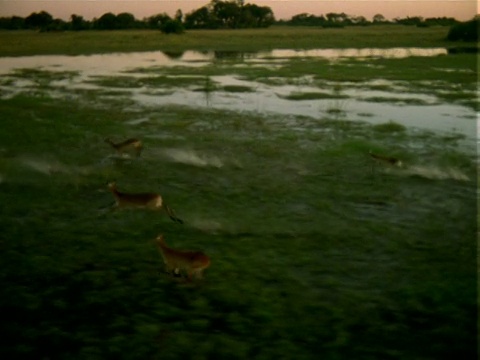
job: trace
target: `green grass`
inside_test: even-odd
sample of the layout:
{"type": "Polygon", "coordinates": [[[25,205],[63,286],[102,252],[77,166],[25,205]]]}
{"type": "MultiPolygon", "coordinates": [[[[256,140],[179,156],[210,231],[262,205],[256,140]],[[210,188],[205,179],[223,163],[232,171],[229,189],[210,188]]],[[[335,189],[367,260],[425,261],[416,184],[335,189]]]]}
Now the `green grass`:
{"type": "Polygon", "coordinates": [[[9,56],[44,54],[83,54],[117,52],[164,50],[175,55],[184,50],[249,51],[255,51],[275,48],[298,49],[327,48],[348,48],[367,47],[378,48],[391,47],[393,43],[398,47],[451,47],[453,43],[445,41],[449,28],[445,27],[418,28],[409,26],[371,26],[367,27],[350,27],[338,29],[283,27],[273,27],[265,29],[223,30],[191,30],[182,35],[165,35],[158,31],[147,30],[63,32],[59,33],[41,33],[29,31],[0,31],[0,56],[9,56]]]}
{"type": "MultiPolygon", "coordinates": [[[[133,76],[103,77],[95,80],[110,89],[62,89],[63,96],[51,96],[51,81],[67,79],[74,74],[22,69],[1,80],[7,84],[14,79],[30,80],[37,85],[0,100],[0,213],[1,307],[6,315],[1,324],[4,345],[0,348],[1,358],[78,359],[206,359],[213,358],[258,359],[403,359],[474,358],[477,348],[476,190],[477,186],[475,150],[464,151],[462,136],[415,131],[393,121],[377,125],[343,120],[342,99],[328,108],[323,119],[175,106],[141,107],[120,91],[137,86],[133,76]],[[161,232],[172,247],[203,250],[213,260],[204,280],[187,286],[164,275],[162,261],[152,241],[161,232]],[[158,191],[186,224],[172,223],[167,216],[147,211],[105,211],[114,201],[105,184],[114,179],[122,191],[158,191]],[[117,158],[103,139],[108,137],[118,140],[134,136],[142,139],[146,148],[139,159],[117,158]],[[369,151],[401,159],[405,168],[383,167],[370,161],[369,151]]],[[[342,85],[333,85],[333,94],[340,95],[346,80],[358,85],[379,78],[410,84],[431,95],[445,92],[448,102],[469,100],[464,90],[476,86],[475,76],[465,71],[439,73],[433,68],[470,69],[474,56],[458,55],[421,59],[371,59],[384,70],[372,70],[356,62],[343,66],[318,60],[289,60],[280,69],[238,68],[233,60],[201,68],[144,69],[147,91],[196,86],[202,91],[219,91],[211,76],[226,75],[292,84],[307,76],[313,83],[339,80],[342,85]],[[463,95],[453,96],[460,83],[463,95]],[[185,76],[175,85],[174,74],[185,76]]],[[[62,38],[72,34],[35,34],[62,38]]],[[[251,91],[234,86],[223,91],[251,91]]],[[[307,37],[324,30],[312,28],[307,37]]],[[[107,37],[131,33],[102,33],[107,37]]],[[[273,37],[280,35],[272,30],[264,30],[273,37]]],[[[285,36],[298,34],[291,28],[285,36]]],[[[58,43],[44,49],[58,49],[58,43]]]]}
{"type": "Polygon", "coordinates": [[[238,85],[225,85],[227,86],[223,86],[223,90],[227,92],[239,93],[248,92],[252,92],[253,90],[252,88],[248,86],[238,85]]]}
{"type": "Polygon", "coordinates": [[[373,129],[378,132],[404,132],[406,131],[406,127],[400,124],[390,121],[391,122],[375,125],[374,124],[373,129]]]}
{"type": "Polygon", "coordinates": [[[289,100],[293,100],[297,101],[306,100],[329,99],[343,99],[348,98],[348,96],[337,94],[333,94],[321,92],[309,92],[301,93],[295,92],[288,95],[284,96],[282,96],[278,95],[278,96],[289,100]]]}
{"type": "Polygon", "coordinates": [[[374,97],[367,97],[362,100],[369,102],[384,103],[390,103],[402,105],[415,105],[417,106],[422,105],[426,105],[430,104],[428,101],[416,98],[412,98],[384,97],[378,97],[372,96],[374,97]]]}
{"type": "Polygon", "coordinates": [[[475,351],[476,302],[475,283],[475,185],[473,181],[439,180],[372,170],[367,150],[396,155],[414,166],[429,158],[429,166],[439,169],[455,167],[473,178],[476,170],[472,160],[449,142],[446,153],[444,139],[411,134],[402,138],[365,124],[303,118],[294,119],[306,130],[299,132],[268,116],[176,107],[134,110],[108,101],[98,108],[92,99],[69,102],[23,95],[0,101],[4,129],[1,133],[0,182],[2,241],[2,307],[10,316],[1,323],[8,331],[1,354],[7,357],[96,358],[135,358],[172,359],[224,357],[244,358],[437,358],[446,354],[466,358],[475,351]],[[151,241],[161,232],[173,247],[201,249],[213,259],[204,281],[185,287],[161,274],[162,262],[151,241]],[[126,191],[159,191],[185,222],[182,226],[159,214],[143,211],[102,212],[113,201],[104,184],[113,179],[126,191]],[[143,137],[146,151],[140,159],[115,160],[102,138],[143,137]],[[205,161],[178,162],[167,155],[172,148],[205,161]],[[127,121],[145,117],[150,120],[133,127],[127,121]]]}
{"type": "Polygon", "coordinates": [[[192,76],[190,77],[180,77],[156,76],[144,77],[140,78],[132,76],[97,76],[94,80],[90,80],[91,83],[104,87],[123,88],[138,88],[142,87],[157,88],[165,88],[198,85],[202,85],[206,82],[205,78],[192,76]]]}

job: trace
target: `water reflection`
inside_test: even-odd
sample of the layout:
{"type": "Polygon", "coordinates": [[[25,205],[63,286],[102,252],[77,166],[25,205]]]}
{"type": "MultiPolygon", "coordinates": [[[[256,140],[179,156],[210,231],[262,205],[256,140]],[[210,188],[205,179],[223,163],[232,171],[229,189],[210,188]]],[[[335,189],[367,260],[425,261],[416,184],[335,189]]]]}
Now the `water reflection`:
{"type": "Polygon", "coordinates": [[[178,60],[182,58],[185,52],[183,51],[173,52],[175,51],[162,51],[169,59],[174,60],[178,60]]]}
{"type": "Polygon", "coordinates": [[[271,51],[269,56],[273,58],[309,57],[314,57],[332,59],[345,58],[343,57],[354,58],[402,58],[414,56],[421,56],[425,57],[443,55],[447,54],[447,49],[443,48],[432,48],[428,49],[424,48],[387,48],[383,49],[377,48],[349,48],[345,49],[322,49],[300,50],[288,50],[284,49],[271,51]]]}
{"type": "Polygon", "coordinates": [[[300,50],[279,49],[267,51],[253,52],[223,51],[193,51],[177,52],[163,51],[80,55],[76,56],[56,55],[23,56],[17,57],[0,57],[0,73],[6,73],[19,68],[41,68],[49,70],[87,71],[91,73],[107,72],[111,74],[135,68],[150,66],[200,66],[205,65],[215,60],[222,60],[229,59],[251,61],[266,59],[282,59],[306,57],[324,58],[333,60],[346,57],[363,58],[379,57],[384,58],[402,58],[412,56],[435,56],[448,54],[447,49],[443,48],[433,48],[429,49],[419,48],[391,48],[385,49],[367,48],[365,49],[322,49],[300,50]]]}
{"type": "MultiPolygon", "coordinates": [[[[261,58],[264,66],[273,68],[275,62],[290,58],[314,57],[334,60],[345,57],[352,58],[427,56],[447,55],[447,49],[392,48],[388,49],[329,49],[295,50],[281,49],[261,52],[207,51],[119,53],[82,56],[57,56],[0,57],[0,73],[7,74],[12,73],[17,69],[38,69],[48,72],[75,72],[63,79],[51,79],[49,91],[55,96],[66,96],[80,90],[112,92],[121,93],[143,106],[155,106],[173,104],[265,113],[308,116],[315,118],[337,118],[381,123],[392,120],[405,125],[445,131],[457,131],[467,136],[474,136],[475,132],[472,119],[477,114],[468,107],[444,102],[433,94],[429,96],[416,92],[407,84],[377,80],[365,83],[332,82],[322,81],[320,85],[312,76],[299,77],[294,85],[285,83],[285,79],[269,77],[269,84],[253,80],[244,80],[234,75],[206,76],[203,81],[177,82],[180,77],[164,76],[168,81],[161,81],[144,69],[167,68],[171,66],[190,67],[203,67],[216,61],[231,60],[245,63],[249,66],[261,58]],[[92,83],[92,79],[104,76],[112,81],[92,83]],[[125,86],[127,80],[139,86],[125,86]],[[120,82],[120,74],[125,81],[120,82]]],[[[2,83],[3,97],[39,86],[27,76],[18,76],[2,83]]],[[[202,72],[198,71],[202,80],[202,72]]]]}
{"type": "Polygon", "coordinates": [[[448,54],[476,54],[480,52],[480,47],[472,46],[461,46],[457,47],[447,48],[448,54]]]}
{"type": "MultiPolygon", "coordinates": [[[[298,91],[299,87],[290,85],[272,86],[257,83],[255,91],[238,94],[215,90],[205,91],[198,88],[194,91],[179,89],[174,92],[160,97],[155,93],[136,91],[132,93],[133,100],[144,106],[157,106],[161,104],[187,105],[197,107],[204,107],[238,111],[251,111],[263,114],[276,114],[298,116],[298,115],[321,119],[343,119],[355,121],[364,121],[374,124],[380,124],[390,121],[394,121],[409,127],[417,127],[433,131],[452,132],[458,133],[470,138],[475,136],[475,124],[470,118],[475,115],[473,111],[464,106],[441,103],[433,96],[418,94],[394,94],[400,98],[416,96],[428,105],[405,105],[398,102],[370,102],[369,97],[384,97],[388,99],[393,94],[383,91],[367,90],[363,87],[357,87],[351,86],[341,92],[348,97],[344,99],[321,99],[298,101],[288,100],[286,95],[294,91],[298,91]]],[[[252,86],[251,82],[240,80],[230,76],[212,76],[211,81],[215,82],[217,88],[231,84],[252,86]]],[[[303,85],[301,89],[305,91],[318,91],[318,88],[311,88],[303,85]]]]}
{"type": "Polygon", "coordinates": [[[214,51],[213,54],[213,58],[216,60],[242,60],[253,59],[261,57],[262,52],[255,52],[233,51],[214,51]]]}

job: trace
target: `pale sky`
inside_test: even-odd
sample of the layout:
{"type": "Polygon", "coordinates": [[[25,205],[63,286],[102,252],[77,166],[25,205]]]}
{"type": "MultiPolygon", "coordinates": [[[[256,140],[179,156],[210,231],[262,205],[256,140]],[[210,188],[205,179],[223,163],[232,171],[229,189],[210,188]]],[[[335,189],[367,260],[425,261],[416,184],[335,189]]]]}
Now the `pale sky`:
{"type": "MultiPolygon", "coordinates": [[[[252,3],[262,6],[269,6],[277,19],[289,19],[294,15],[301,13],[307,13],[315,15],[324,15],[330,12],[339,13],[343,12],[352,16],[364,16],[370,21],[375,14],[381,14],[386,18],[391,20],[397,17],[403,18],[408,16],[435,17],[453,17],[460,21],[469,20],[479,13],[480,7],[476,0],[346,0],[246,0],[245,3],[252,3]]],[[[69,19],[71,14],[81,15],[88,20],[99,17],[108,12],[116,14],[123,12],[129,12],[139,19],[165,12],[173,17],[177,9],[181,9],[184,14],[208,4],[211,0],[79,0],[0,0],[0,17],[15,15],[25,17],[34,12],[46,11],[56,18],[69,19]]]]}

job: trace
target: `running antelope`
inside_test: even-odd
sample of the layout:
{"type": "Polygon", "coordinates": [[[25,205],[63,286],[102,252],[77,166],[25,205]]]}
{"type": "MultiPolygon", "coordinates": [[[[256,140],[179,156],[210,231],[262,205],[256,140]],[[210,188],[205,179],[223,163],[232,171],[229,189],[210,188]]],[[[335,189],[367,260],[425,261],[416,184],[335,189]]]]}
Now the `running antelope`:
{"type": "Polygon", "coordinates": [[[108,184],[109,191],[111,191],[115,199],[114,208],[120,209],[121,208],[143,208],[155,210],[160,210],[164,209],[168,215],[172,220],[183,224],[183,221],[176,216],[174,210],[169,207],[168,205],[164,204],[161,195],[154,193],[126,193],[118,191],[115,181],[108,184]]]}
{"type": "Polygon", "coordinates": [[[403,165],[402,161],[399,159],[394,157],[390,157],[378,154],[375,154],[371,151],[369,151],[369,154],[371,158],[378,162],[379,162],[390,165],[400,167],[404,166],[403,165]]]}
{"type": "Polygon", "coordinates": [[[130,138],[124,141],[118,143],[114,143],[111,139],[107,138],[106,137],[105,142],[111,145],[117,152],[117,153],[121,155],[130,151],[134,151],[138,158],[141,154],[143,146],[142,142],[138,139],[134,138],[130,138]]]}
{"type": "Polygon", "coordinates": [[[187,274],[187,280],[191,281],[194,276],[200,279],[203,276],[202,271],[209,267],[211,262],[209,257],[201,251],[177,250],[169,247],[165,242],[163,235],[159,235],[156,239],[155,242],[159,250],[164,261],[166,272],[176,274],[183,271],[187,274]]]}

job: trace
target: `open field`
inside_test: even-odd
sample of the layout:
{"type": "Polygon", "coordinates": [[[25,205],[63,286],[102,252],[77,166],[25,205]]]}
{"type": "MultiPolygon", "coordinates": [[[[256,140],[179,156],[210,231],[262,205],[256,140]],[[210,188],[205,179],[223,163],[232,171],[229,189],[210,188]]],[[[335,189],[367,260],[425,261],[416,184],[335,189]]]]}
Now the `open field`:
{"type": "MultiPolygon", "coordinates": [[[[7,315],[1,320],[1,359],[337,359],[475,359],[477,354],[477,162],[474,136],[475,124],[476,55],[463,55],[369,60],[368,65],[356,59],[331,62],[314,58],[295,58],[252,66],[237,58],[215,60],[203,66],[143,67],[119,74],[82,78],[80,72],[46,68],[22,68],[3,75],[0,81],[0,229],[1,287],[0,307],[7,315]],[[368,98],[370,110],[378,104],[403,102],[402,115],[413,107],[433,109],[438,103],[465,110],[471,117],[455,119],[471,125],[471,133],[428,131],[403,125],[390,117],[378,124],[345,120],[347,110],[340,105],[357,97],[347,86],[363,93],[373,91],[391,95],[368,98]],[[304,82],[315,90],[279,93],[278,99],[296,104],[311,101],[334,101],[320,117],[208,106],[217,97],[231,101],[251,94],[261,97],[260,85],[302,88],[304,82]],[[203,250],[213,261],[203,280],[188,284],[164,274],[162,260],[152,240],[159,234],[174,248],[203,250]],[[108,211],[114,199],[105,185],[113,179],[124,192],[159,192],[185,223],[177,224],[163,214],[141,210],[108,211]],[[145,142],[141,158],[117,157],[104,141],[107,136],[117,140],[136,136],[145,142]],[[400,158],[405,166],[395,167],[373,162],[368,151],[400,158]],[[175,92],[191,96],[189,105],[170,104],[161,100],[175,92]],[[225,77],[258,82],[256,86],[219,83],[225,77]],[[207,105],[198,107],[192,98],[197,93],[207,105]],[[152,103],[141,103],[139,95],[145,95],[152,103]]],[[[47,53],[70,52],[57,40],[63,36],[92,36],[88,32],[75,34],[33,34],[56,40],[44,48],[47,53]]],[[[16,33],[16,54],[41,52],[20,44],[23,33],[16,33]]],[[[79,44],[75,51],[94,54],[100,47],[79,44]]],[[[136,50],[132,41],[106,51],[136,50]]],[[[94,40],[99,45],[111,36],[132,34],[116,32],[94,40]]],[[[176,38],[167,38],[173,48],[183,46],[176,38]]],[[[164,37],[160,33],[138,32],[147,36],[164,37]]],[[[205,48],[214,47],[213,37],[205,48]]]]}
{"type": "Polygon", "coordinates": [[[294,119],[305,131],[292,131],[278,119],[218,111],[201,111],[171,107],[146,112],[125,110],[117,103],[98,105],[55,101],[51,99],[20,96],[1,103],[4,126],[1,135],[0,183],[2,242],[2,307],[11,320],[4,319],[4,357],[16,356],[81,359],[130,358],[140,359],[231,358],[364,358],[433,359],[445,356],[472,358],[476,344],[476,235],[475,168],[471,158],[456,150],[455,139],[439,139],[427,134],[411,135],[402,127],[373,127],[351,123],[294,119]],[[151,241],[161,232],[174,247],[201,249],[213,258],[204,281],[194,286],[180,286],[161,273],[162,262],[151,241]],[[185,222],[182,226],[164,216],[144,211],[103,212],[113,201],[104,184],[115,178],[121,188],[132,191],[159,191],[185,222]],[[133,134],[144,138],[146,149],[142,159],[115,159],[102,139],[107,136],[125,137],[133,134]],[[375,168],[366,154],[369,149],[403,158],[411,170],[375,168]],[[128,121],[147,116],[149,121],[133,128],[128,121]]]}
{"type": "Polygon", "coordinates": [[[278,48],[297,49],[328,48],[359,48],[370,47],[375,48],[394,47],[450,47],[460,45],[445,40],[449,27],[439,27],[421,28],[396,25],[390,26],[350,27],[338,29],[329,29],[304,27],[273,27],[265,29],[221,30],[191,30],[182,35],[166,35],[156,31],[147,30],[137,31],[94,31],[51,33],[41,33],[29,31],[0,31],[0,56],[12,56],[42,54],[82,54],[116,52],[161,50],[171,51],[190,50],[230,50],[253,51],[278,48]]]}

